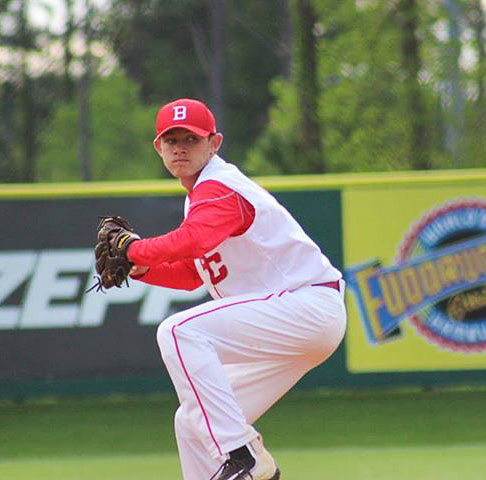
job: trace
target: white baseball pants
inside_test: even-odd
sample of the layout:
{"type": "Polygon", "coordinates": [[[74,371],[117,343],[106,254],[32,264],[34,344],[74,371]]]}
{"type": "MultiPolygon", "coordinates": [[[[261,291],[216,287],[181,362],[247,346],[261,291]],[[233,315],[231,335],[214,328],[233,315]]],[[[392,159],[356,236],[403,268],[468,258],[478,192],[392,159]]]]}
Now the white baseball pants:
{"type": "Polygon", "coordinates": [[[310,286],[291,291],[261,295],[249,294],[210,301],[167,318],[158,328],[157,339],[163,360],[172,380],[181,405],[175,414],[175,431],[184,480],[208,480],[226,459],[229,452],[253,440],[258,434],[251,425],[293,386],[307,372],[327,359],[336,349],[344,336],[346,321],[344,301],[344,281],[340,281],[341,291],[321,286],[310,286]]]}

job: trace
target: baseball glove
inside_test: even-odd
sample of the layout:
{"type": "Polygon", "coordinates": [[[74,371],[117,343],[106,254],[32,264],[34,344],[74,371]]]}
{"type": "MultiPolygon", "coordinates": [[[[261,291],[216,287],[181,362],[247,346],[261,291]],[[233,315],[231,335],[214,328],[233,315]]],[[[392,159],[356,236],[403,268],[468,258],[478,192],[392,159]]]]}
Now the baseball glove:
{"type": "Polygon", "coordinates": [[[134,265],[128,260],[127,253],[129,245],[134,241],[140,239],[140,236],[135,233],[133,228],[127,220],[119,216],[102,216],[97,229],[97,242],[95,249],[96,271],[98,275],[95,277],[97,281],[88,291],[88,292],[96,288],[96,291],[103,291],[114,286],[120,288],[124,282],[128,283],[127,279],[131,268],[134,265]]]}

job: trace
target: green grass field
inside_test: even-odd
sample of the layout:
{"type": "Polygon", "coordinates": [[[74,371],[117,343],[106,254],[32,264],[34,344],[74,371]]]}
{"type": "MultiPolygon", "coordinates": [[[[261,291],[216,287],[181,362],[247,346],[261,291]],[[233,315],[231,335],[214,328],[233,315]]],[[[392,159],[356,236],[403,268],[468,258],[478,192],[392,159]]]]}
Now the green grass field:
{"type": "MultiPolygon", "coordinates": [[[[480,480],[486,478],[486,390],[463,391],[418,392],[292,393],[273,408],[258,424],[269,448],[275,455],[282,469],[282,480],[327,479],[352,480],[480,480]]],[[[0,403],[0,479],[27,480],[181,480],[172,427],[172,416],[177,404],[173,396],[163,396],[91,398],[31,401],[22,404],[0,403]]]]}

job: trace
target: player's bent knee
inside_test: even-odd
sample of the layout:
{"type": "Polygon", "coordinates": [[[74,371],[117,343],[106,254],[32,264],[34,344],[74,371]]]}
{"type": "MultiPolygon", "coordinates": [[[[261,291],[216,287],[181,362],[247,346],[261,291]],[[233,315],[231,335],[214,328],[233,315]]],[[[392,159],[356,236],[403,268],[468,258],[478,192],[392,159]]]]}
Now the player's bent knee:
{"type": "Polygon", "coordinates": [[[184,325],[183,328],[177,328],[184,322],[185,318],[184,312],[179,312],[165,319],[159,326],[157,330],[157,341],[164,363],[167,358],[171,358],[177,354],[176,337],[178,341],[183,341],[184,337],[188,334],[190,330],[189,326],[184,325]]]}
{"type": "Polygon", "coordinates": [[[174,425],[176,433],[181,432],[185,430],[186,418],[181,406],[179,406],[179,407],[176,411],[174,418],[174,425]]]}
{"type": "Polygon", "coordinates": [[[175,414],[174,419],[174,425],[176,434],[181,435],[187,434],[190,430],[190,423],[188,418],[185,412],[180,405],[175,414]]]}
{"type": "Polygon", "coordinates": [[[160,324],[157,330],[157,334],[156,336],[158,345],[163,359],[165,360],[170,354],[174,353],[175,348],[172,331],[173,323],[169,321],[171,319],[167,319],[160,324]]]}

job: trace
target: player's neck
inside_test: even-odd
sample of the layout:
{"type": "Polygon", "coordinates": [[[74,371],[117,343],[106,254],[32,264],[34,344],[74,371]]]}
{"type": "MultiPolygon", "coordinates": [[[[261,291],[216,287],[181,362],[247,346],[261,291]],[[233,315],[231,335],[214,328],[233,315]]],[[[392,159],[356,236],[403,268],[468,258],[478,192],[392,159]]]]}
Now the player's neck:
{"type": "Polygon", "coordinates": [[[198,172],[192,175],[178,177],[181,184],[188,192],[192,192],[192,191],[197,180],[201,173],[207,165],[209,163],[210,159],[209,159],[198,172]]]}
{"type": "Polygon", "coordinates": [[[198,177],[199,177],[200,171],[196,174],[191,176],[185,177],[180,177],[179,179],[181,184],[188,192],[192,192],[193,189],[198,177]]]}

